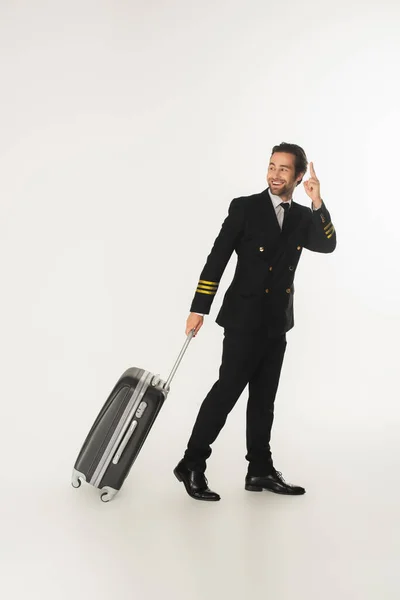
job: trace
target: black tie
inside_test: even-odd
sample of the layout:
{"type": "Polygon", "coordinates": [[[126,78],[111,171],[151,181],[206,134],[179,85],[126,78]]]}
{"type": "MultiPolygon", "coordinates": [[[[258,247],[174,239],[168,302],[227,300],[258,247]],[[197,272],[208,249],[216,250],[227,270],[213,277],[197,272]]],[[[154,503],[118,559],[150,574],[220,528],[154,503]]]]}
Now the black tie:
{"type": "Polygon", "coordinates": [[[290,206],[289,202],[283,202],[278,206],[281,206],[284,210],[285,212],[282,224],[282,229],[285,224],[285,222],[287,218],[288,212],[290,208],[290,206]]]}

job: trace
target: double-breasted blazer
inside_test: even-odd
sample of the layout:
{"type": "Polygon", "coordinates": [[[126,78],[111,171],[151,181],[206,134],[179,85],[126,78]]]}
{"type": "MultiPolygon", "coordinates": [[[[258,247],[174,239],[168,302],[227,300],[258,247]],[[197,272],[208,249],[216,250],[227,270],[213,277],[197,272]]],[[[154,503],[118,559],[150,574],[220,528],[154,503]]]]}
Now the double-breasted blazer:
{"type": "Polygon", "coordinates": [[[251,332],[264,327],[273,335],[285,333],[294,326],[294,277],[304,248],[314,252],[331,253],[336,249],[336,231],[325,203],[316,211],[292,201],[290,209],[285,215],[281,231],[268,188],[261,193],[236,198],[231,201],[228,212],[202,270],[190,308],[191,312],[209,314],[224,271],[233,253],[237,253],[237,263],[233,279],[225,294],[216,322],[222,327],[251,332]]]}

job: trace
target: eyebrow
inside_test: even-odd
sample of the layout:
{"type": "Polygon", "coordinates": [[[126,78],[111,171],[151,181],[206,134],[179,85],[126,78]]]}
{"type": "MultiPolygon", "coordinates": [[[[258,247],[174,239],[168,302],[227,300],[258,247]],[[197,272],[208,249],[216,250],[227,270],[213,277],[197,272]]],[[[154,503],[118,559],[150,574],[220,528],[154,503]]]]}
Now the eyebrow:
{"type": "MultiPolygon", "coordinates": [[[[281,166],[289,169],[292,168],[288,165],[279,165],[281,166]]],[[[271,162],[270,161],[270,165],[272,165],[276,166],[275,163],[271,162]]]]}

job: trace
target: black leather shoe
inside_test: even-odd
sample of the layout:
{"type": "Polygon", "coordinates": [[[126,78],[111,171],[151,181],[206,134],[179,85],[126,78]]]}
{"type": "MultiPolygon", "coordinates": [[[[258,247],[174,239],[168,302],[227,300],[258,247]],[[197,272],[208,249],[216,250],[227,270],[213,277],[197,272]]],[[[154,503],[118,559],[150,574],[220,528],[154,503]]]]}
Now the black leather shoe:
{"type": "Polygon", "coordinates": [[[273,471],[266,475],[262,476],[256,476],[246,475],[245,488],[248,491],[260,492],[266,490],[279,494],[294,495],[301,495],[305,493],[305,488],[286,483],[281,473],[273,469],[273,471]]]}
{"type": "Polygon", "coordinates": [[[178,480],[183,483],[188,494],[188,495],[197,500],[210,501],[220,501],[220,496],[209,489],[207,480],[203,472],[189,470],[181,460],[173,471],[178,480]]]}

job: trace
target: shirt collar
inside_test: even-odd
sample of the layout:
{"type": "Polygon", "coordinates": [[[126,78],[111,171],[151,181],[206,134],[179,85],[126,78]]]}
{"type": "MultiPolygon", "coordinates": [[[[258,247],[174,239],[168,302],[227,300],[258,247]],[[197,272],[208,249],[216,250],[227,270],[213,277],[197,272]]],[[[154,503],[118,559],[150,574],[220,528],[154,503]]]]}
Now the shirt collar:
{"type": "MultiPolygon", "coordinates": [[[[282,199],[278,196],[271,193],[270,189],[268,186],[268,191],[272,201],[275,209],[282,203],[282,199]]],[[[291,198],[288,202],[289,206],[291,206],[292,200],[291,198]]]]}

